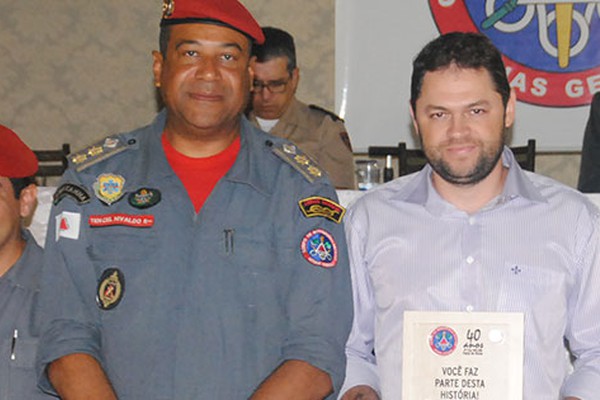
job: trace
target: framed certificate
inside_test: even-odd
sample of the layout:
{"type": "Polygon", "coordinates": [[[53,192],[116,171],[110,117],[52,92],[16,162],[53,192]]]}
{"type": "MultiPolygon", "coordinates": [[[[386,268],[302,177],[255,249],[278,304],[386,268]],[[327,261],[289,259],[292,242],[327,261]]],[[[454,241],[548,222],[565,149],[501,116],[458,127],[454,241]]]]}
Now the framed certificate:
{"type": "Polygon", "coordinates": [[[406,311],[404,315],[402,384],[402,400],[442,400],[451,399],[504,400],[522,400],[524,320],[523,313],[435,312],[406,311]]]}

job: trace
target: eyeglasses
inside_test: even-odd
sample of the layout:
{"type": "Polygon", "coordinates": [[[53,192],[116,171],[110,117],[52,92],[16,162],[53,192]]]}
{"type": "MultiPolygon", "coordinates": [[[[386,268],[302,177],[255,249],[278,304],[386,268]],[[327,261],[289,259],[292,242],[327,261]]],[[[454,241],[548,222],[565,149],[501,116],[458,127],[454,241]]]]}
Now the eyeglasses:
{"type": "Polygon", "coordinates": [[[252,92],[258,93],[262,92],[265,88],[271,93],[281,93],[285,91],[287,83],[290,81],[290,78],[286,79],[271,81],[266,82],[255,80],[253,82],[252,92]]]}

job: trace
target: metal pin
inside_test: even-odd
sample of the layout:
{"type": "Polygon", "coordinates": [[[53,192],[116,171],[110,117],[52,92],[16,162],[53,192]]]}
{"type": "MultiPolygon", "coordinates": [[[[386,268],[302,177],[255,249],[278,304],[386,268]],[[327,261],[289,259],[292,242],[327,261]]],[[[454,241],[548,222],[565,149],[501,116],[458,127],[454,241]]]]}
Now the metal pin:
{"type": "Polygon", "coordinates": [[[226,254],[234,254],[234,236],[235,230],[233,229],[226,229],[224,230],[225,240],[225,250],[226,254]]]}
{"type": "Polygon", "coordinates": [[[16,343],[18,336],[18,331],[16,328],[13,333],[11,345],[11,351],[10,358],[12,361],[16,360],[16,356],[15,351],[16,343]]]}

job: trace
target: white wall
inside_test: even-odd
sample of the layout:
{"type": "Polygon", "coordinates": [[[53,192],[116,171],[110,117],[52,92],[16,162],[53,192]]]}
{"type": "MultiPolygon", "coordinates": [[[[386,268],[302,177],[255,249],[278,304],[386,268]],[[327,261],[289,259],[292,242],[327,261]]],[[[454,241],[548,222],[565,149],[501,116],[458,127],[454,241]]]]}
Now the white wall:
{"type": "MultiPolygon", "coordinates": [[[[412,135],[408,105],[412,59],[425,43],[439,35],[427,0],[336,0],[336,111],[344,117],[356,151],[365,151],[369,145],[392,145],[405,140],[410,147],[415,145],[412,135]]],[[[512,144],[525,144],[528,138],[536,138],[538,151],[580,150],[585,125],[589,111],[589,105],[567,108],[542,107],[519,102],[517,109],[517,119],[513,132],[512,144]]],[[[600,17],[594,14],[594,20],[590,27],[597,37],[600,29],[600,17]]],[[[437,0],[441,3],[455,3],[447,0],[437,0]]],[[[600,43],[591,43],[596,47],[600,50],[600,43]]]]}

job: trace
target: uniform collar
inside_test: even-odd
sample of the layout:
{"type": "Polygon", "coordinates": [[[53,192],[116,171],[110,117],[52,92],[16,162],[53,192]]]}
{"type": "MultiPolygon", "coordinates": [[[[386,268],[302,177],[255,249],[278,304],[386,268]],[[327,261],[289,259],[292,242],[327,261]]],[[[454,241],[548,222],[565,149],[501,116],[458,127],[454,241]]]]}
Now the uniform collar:
{"type": "Polygon", "coordinates": [[[265,158],[271,156],[271,147],[275,138],[272,138],[255,127],[244,117],[242,117],[241,126],[241,147],[236,161],[224,178],[230,181],[249,185],[263,194],[270,195],[272,186],[269,182],[272,178],[273,172],[265,161],[265,158]]]}
{"type": "Polygon", "coordinates": [[[2,278],[9,280],[15,284],[31,290],[36,290],[38,286],[39,273],[41,269],[42,256],[42,252],[41,248],[27,229],[22,229],[22,236],[26,243],[24,250],[17,262],[8,270],[2,278]]]}
{"type": "MultiPolygon", "coordinates": [[[[250,124],[246,117],[241,116],[240,151],[234,164],[224,177],[224,179],[234,182],[246,184],[265,194],[270,194],[270,185],[266,182],[272,174],[265,166],[264,158],[271,152],[269,142],[270,137],[250,124]]],[[[162,110],[156,117],[152,124],[147,127],[150,141],[149,159],[152,161],[148,163],[149,174],[165,177],[177,176],[168,162],[160,139],[166,123],[166,111],[162,110]]]]}

